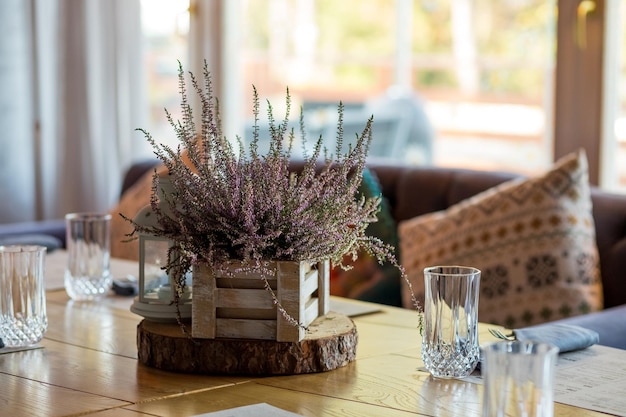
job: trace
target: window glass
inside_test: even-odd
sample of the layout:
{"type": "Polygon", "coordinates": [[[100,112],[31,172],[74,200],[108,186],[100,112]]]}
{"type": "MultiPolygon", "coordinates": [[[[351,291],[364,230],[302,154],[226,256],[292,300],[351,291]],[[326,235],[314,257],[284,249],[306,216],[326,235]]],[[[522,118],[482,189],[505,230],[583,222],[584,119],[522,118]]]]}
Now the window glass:
{"type": "MultiPolygon", "coordinates": [[[[292,118],[297,118],[301,105],[304,109],[309,143],[321,133],[330,144],[335,139],[336,105],[341,100],[345,107],[345,138],[351,138],[362,129],[368,116],[374,114],[374,145],[369,155],[396,158],[404,162],[484,169],[497,169],[532,174],[546,168],[552,161],[553,98],[555,45],[556,5],[554,0],[519,0],[500,2],[485,0],[341,0],[238,0],[234,21],[224,22],[237,30],[237,62],[241,64],[242,79],[238,86],[225,91],[243,91],[244,95],[235,107],[242,110],[234,119],[245,120],[245,139],[251,138],[252,86],[256,87],[261,98],[261,117],[265,116],[265,98],[271,101],[278,117],[282,117],[285,90],[288,86],[292,99],[292,118]],[[405,98],[399,108],[388,100],[405,98]],[[397,108],[414,110],[404,113],[397,108]]],[[[180,60],[187,67],[189,50],[189,0],[142,0],[142,21],[146,44],[145,62],[150,103],[150,130],[159,141],[172,144],[177,143],[165,118],[164,107],[178,117],[179,105],[176,62],[180,60]]],[[[626,48],[626,30],[609,30],[613,50],[621,49],[622,55],[609,61],[619,74],[610,86],[605,82],[606,104],[616,108],[607,118],[604,130],[610,145],[604,152],[602,186],[612,189],[626,191],[626,67],[622,58],[626,48]]],[[[626,0],[607,3],[608,15],[619,15],[617,27],[626,22],[626,0]]],[[[223,41],[203,39],[214,47],[223,41]]]]}
{"type": "Polygon", "coordinates": [[[189,0],[141,0],[142,29],[144,36],[144,60],[149,106],[148,126],[144,127],[158,142],[176,146],[178,143],[174,133],[166,118],[164,108],[171,112],[174,120],[180,118],[180,101],[178,85],[178,60],[185,68],[188,60],[189,10],[189,0]]]}
{"type": "Polygon", "coordinates": [[[346,107],[346,130],[350,137],[364,126],[368,114],[374,114],[374,143],[370,155],[395,158],[407,162],[514,171],[532,173],[545,168],[551,162],[552,98],[554,59],[554,2],[544,0],[521,0],[501,2],[486,0],[377,0],[373,1],[347,0],[243,0],[242,45],[241,57],[246,97],[242,107],[250,124],[252,85],[256,87],[262,99],[270,99],[273,104],[282,103],[287,86],[294,102],[292,112],[296,117],[298,107],[303,105],[308,129],[316,136],[321,133],[331,141],[336,120],[336,105],[341,99],[346,107]]]}

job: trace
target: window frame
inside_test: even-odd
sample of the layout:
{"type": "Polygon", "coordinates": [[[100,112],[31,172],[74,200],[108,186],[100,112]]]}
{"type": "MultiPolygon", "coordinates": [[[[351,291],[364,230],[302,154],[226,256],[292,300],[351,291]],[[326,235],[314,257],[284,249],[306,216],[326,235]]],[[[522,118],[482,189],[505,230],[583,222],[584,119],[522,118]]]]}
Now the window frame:
{"type": "Polygon", "coordinates": [[[603,124],[602,120],[604,105],[603,101],[604,45],[606,0],[593,0],[596,8],[586,16],[586,47],[576,43],[577,30],[580,30],[578,19],[578,8],[582,1],[558,0],[557,35],[557,46],[555,78],[554,123],[553,147],[555,160],[582,147],[586,150],[589,166],[589,182],[594,185],[599,184],[602,161],[603,124]]]}

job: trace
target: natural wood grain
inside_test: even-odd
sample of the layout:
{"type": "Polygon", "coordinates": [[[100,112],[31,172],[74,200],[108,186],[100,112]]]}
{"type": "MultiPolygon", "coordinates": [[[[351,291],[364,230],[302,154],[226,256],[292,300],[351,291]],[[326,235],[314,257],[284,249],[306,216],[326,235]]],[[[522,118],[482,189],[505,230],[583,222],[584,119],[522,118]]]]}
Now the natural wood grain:
{"type": "Polygon", "coordinates": [[[214,339],[193,339],[182,333],[180,327],[176,325],[143,321],[138,325],[138,357],[140,362],[148,366],[171,371],[207,374],[278,375],[322,372],[344,366],[355,359],[358,338],[356,328],[353,321],[347,317],[330,311],[327,315],[319,317],[311,324],[303,340],[295,342],[280,342],[271,340],[218,338],[214,339]]]}
{"type": "Polygon", "coordinates": [[[69,300],[64,304],[48,303],[47,311],[49,326],[45,336],[45,340],[51,340],[95,350],[102,352],[106,352],[131,358],[137,358],[136,337],[136,327],[142,318],[135,315],[118,315],[113,313],[114,309],[101,303],[75,303],[69,300]]]}
{"type": "MultiPolygon", "coordinates": [[[[79,390],[65,388],[56,384],[43,383],[24,377],[12,376],[0,371],[0,415],[4,417],[39,416],[62,416],[66,415],[91,412],[103,409],[128,405],[128,402],[109,397],[93,394],[79,390]]],[[[17,361],[16,353],[0,355],[0,363],[6,361],[17,361]]],[[[32,357],[32,355],[23,356],[18,360],[23,361],[25,357],[32,357]]]]}
{"type": "Polygon", "coordinates": [[[306,382],[299,375],[282,378],[267,378],[257,383],[286,389],[297,385],[301,391],[322,396],[330,396],[352,401],[363,402],[381,407],[390,408],[429,415],[452,415],[467,416],[480,414],[481,398],[481,386],[459,380],[445,380],[433,378],[429,373],[418,370],[423,363],[415,357],[400,355],[387,355],[358,360],[354,365],[326,374],[311,375],[306,382]]]}
{"type": "MultiPolygon", "coordinates": [[[[417,314],[413,311],[377,305],[379,312],[354,318],[359,338],[356,361],[329,372],[259,378],[252,377],[195,375],[168,372],[142,365],[137,359],[137,325],[143,319],[129,311],[133,298],[109,297],[93,303],[71,303],[63,289],[47,293],[49,327],[39,349],[0,354],[0,415],[13,417],[86,415],[96,417],[163,416],[189,416],[263,402],[306,416],[440,416],[479,415],[483,387],[456,380],[437,380],[421,370],[420,345],[417,314]]],[[[604,414],[556,403],[555,417],[596,417],[604,414]]],[[[480,324],[479,331],[481,343],[494,339],[487,330],[490,326],[480,324]]],[[[370,305],[353,301],[357,305],[370,305]]]]}
{"type": "Polygon", "coordinates": [[[320,396],[300,392],[298,386],[291,389],[284,389],[261,385],[252,382],[222,389],[201,392],[182,397],[168,399],[133,405],[127,408],[158,416],[175,416],[186,417],[236,407],[264,402],[279,408],[308,417],[395,417],[426,416],[426,414],[414,413],[382,407],[358,401],[348,401],[332,396],[320,396]]]}
{"type": "Polygon", "coordinates": [[[130,311],[130,307],[133,303],[134,297],[126,296],[119,296],[111,294],[95,302],[88,301],[82,302],[78,302],[71,300],[64,290],[57,290],[53,291],[47,291],[46,298],[48,305],[60,305],[64,307],[68,307],[91,311],[114,316],[123,317],[139,321],[143,318],[135,314],[130,311]]]}
{"type": "MultiPolygon", "coordinates": [[[[285,389],[297,386],[299,391],[323,397],[331,396],[335,398],[367,404],[385,409],[401,410],[419,415],[440,416],[477,416],[481,414],[483,386],[461,380],[433,378],[427,371],[420,368],[424,365],[419,358],[419,349],[414,349],[410,356],[393,354],[361,359],[350,365],[332,372],[305,376],[300,375],[277,378],[273,377],[255,381],[259,384],[285,389]]],[[[604,414],[555,403],[555,416],[600,416],[604,414]]]]}
{"type": "Polygon", "coordinates": [[[155,417],[155,414],[148,414],[136,411],[117,407],[119,408],[113,408],[107,409],[103,411],[98,411],[91,413],[81,413],[80,417],[134,417],[155,417]]]}
{"type": "Polygon", "coordinates": [[[39,349],[0,355],[0,373],[67,388],[71,390],[103,396],[127,402],[137,402],[179,394],[197,390],[225,386],[247,379],[232,377],[207,377],[198,375],[194,379],[182,374],[170,373],[144,366],[133,359],[58,342],[44,340],[43,349],[39,349]]]}

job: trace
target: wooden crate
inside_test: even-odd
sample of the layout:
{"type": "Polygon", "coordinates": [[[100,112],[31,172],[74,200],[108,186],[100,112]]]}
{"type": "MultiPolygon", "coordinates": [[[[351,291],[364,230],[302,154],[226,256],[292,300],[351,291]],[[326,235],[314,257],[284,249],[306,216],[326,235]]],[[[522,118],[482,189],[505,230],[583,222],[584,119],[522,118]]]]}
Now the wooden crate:
{"type": "Polygon", "coordinates": [[[233,263],[228,272],[214,277],[212,269],[206,265],[194,266],[192,286],[192,337],[197,338],[229,338],[275,340],[281,342],[295,342],[303,340],[305,332],[302,326],[307,326],[319,316],[326,315],[329,308],[329,288],[330,262],[326,261],[315,264],[306,261],[298,262],[281,261],[268,263],[267,269],[273,272],[267,281],[274,292],[280,304],[290,316],[302,325],[296,326],[289,322],[277,308],[270,293],[265,287],[265,281],[261,277],[242,270],[241,264],[233,263]]]}

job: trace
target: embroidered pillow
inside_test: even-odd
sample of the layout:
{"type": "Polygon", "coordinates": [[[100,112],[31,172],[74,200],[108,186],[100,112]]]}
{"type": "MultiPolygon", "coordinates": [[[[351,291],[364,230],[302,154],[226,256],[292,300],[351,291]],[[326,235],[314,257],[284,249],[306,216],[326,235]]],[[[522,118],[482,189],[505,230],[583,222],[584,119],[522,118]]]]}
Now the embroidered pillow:
{"type": "MultiPolygon", "coordinates": [[[[550,171],[537,178],[511,180],[439,212],[425,214],[399,224],[401,259],[419,301],[424,299],[423,269],[428,266],[449,264],[473,266],[482,270],[479,303],[479,321],[516,328],[599,310],[603,305],[598,253],[596,245],[586,156],[583,150],[558,160],[550,171]]],[[[403,286],[403,306],[411,307],[409,290],[403,286]]]]}

